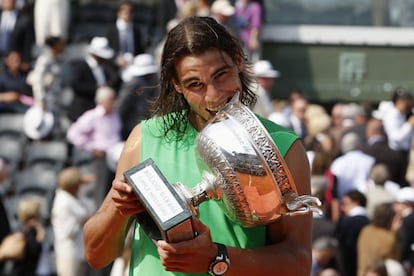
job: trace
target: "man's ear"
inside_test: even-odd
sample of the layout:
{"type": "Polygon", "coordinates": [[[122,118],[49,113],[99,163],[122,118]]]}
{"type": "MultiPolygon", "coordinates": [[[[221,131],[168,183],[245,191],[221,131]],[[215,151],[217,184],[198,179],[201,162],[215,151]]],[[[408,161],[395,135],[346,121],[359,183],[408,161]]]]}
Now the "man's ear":
{"type": "Polygon", "coordinates": [[[178,81],[175,79],[173,79],[172,82],[173,85],[175,90],[180,94],[182,94],[182,88],[178,81]]]}
{"type": "Polygon", "coordinates": [[[245,67],[245,59],[242,54],[239,53],[237,56],[236,60],[238,71],[239,73],[243,71],[245,67]]]}

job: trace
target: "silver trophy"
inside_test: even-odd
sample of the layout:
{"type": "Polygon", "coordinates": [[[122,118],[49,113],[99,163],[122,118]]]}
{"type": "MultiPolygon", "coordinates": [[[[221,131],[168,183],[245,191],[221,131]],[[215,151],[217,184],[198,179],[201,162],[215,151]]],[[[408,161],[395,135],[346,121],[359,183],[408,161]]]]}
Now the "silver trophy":
{"type": "Polygon", "coordinates": [[[202,172],[202,181],[191,190],[181,183],[175,183],[169,184],[152,160],[148,160],[129,170],[124,174],[148,211],[148,215],[140,218],[140,222],[149,234],[159,232],[154,239],[162,238],[171,241],[178,241],[192,238],[196,234],[192,229],[192,217],[198,214],[198,206],[207,200],[214,200],[218,201],[222,209],[231,220],[245,227],[252,227],[260,225],[266,225],[284,215],[298,215],[314,212],[321,213],[319,199],[309,195],[298,195],[295,184],[286,164],[277,147],[262,124],[250,110],[239,101],[238,91],[233,99],[220,110],[208,123],[198,135],[196,139],[196,153],[199,167],[202,172]],[[151,223],[152,227],[144,227],[151,223]]]}

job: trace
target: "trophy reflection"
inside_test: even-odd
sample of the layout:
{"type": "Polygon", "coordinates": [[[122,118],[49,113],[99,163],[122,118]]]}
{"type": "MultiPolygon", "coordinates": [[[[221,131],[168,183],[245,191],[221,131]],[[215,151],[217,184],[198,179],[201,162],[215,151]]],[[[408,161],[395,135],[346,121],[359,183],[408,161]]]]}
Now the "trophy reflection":
{"type": "Polygon", "coordinates": [[[175,242],[193,238],[196,234],[193,228],[193,216],[198,215],[198,206],[208,200],[216,200],[225,214],[233,221],[244,227],[252,227],[260,225],[266,225],[284,215],[300,215],[312,212],[321,213],[319,199],[309,195],[298,195],[295,184],[286,164],[277,147],[264,127],[254,114],[239,101],[239,92],[208,123],[198,135],[196,139],[196,153],[199,167],[202,172],[202,178],[199,184],[191,190],[181,183],[169,183],[153,161],[149,159],[128,170],[124,174],[128,182],[132,185],[140,200],[148,212],[138,215],[138,221],[150,237],[155,240],[164,239],[170,242],[175,242]]]}

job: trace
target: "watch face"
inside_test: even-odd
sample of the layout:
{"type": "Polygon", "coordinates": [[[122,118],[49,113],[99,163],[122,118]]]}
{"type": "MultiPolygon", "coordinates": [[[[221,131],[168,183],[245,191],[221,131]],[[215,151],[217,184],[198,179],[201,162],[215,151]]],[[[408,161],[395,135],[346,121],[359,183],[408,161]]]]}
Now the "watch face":
{"type": "Polygon", "coordinates": [[[212,268],[214,274],[217,275],[222,275],[226,272],[228,268],[228,264],[224,261],[220,261],[222,262],[216,262],[218,263],[214,264],[213,269],[212,268]]]}

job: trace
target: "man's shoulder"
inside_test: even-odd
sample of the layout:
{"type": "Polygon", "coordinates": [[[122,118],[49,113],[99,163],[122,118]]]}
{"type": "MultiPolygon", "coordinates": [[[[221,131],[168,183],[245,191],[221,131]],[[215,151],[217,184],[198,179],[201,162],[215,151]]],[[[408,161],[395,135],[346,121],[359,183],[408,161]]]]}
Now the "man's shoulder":
{"type": "Polygon", "coordinates": [[[292,130],[285,127],[274,122],[270,120],[260,116],[261,115],[256,115],[259,120],[272,137],[274,136],[272,135],[280,135],[292,137],[292,138],[297,139],[298,137],[296,133],[292,130]]]}

